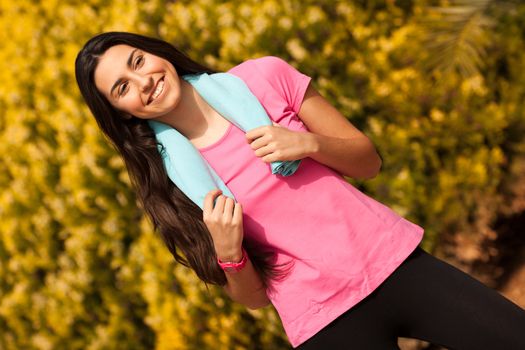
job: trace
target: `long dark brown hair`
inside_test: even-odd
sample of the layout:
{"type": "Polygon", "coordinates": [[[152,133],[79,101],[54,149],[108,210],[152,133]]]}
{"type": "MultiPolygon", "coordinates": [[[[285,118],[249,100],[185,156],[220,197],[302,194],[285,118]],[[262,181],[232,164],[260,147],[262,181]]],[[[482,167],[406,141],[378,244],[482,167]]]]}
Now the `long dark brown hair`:
{"type": "MultiPolygon", "coordinates": [[[[158,150],[156,137],[146,120],[134,117],[125,119],[120,111],[113,107],[101,92],[95,86],[94,75],[99,59],[108,48],[120,44],[125,44],[165,59],[173,65],[179,75],[205,72],[210,74],[216,71],[194,61],[170,44],[162,40],[126,32],[107,32],[95,36],[88,41],[78,54],[75,63],[76,80],[82,95],[102,131],[123,158],[133,187],[145,211],[176,261],[194,270],[199,278],[206,283],[224,286],[227,282],[225,274],[217,263],[213,240],[204,222],[202,209],[194,203],[169,179],[158,150]],[[183,253],[184,257],[179,254],[177,247],[183,253]]],[[[243,244],[254,267],[267,287],[269,278],[281,279],[286,271],[282,271],[270,262],[275,253],[268,251],[263,251],[255,246],[245,234],[243,244]]]]}

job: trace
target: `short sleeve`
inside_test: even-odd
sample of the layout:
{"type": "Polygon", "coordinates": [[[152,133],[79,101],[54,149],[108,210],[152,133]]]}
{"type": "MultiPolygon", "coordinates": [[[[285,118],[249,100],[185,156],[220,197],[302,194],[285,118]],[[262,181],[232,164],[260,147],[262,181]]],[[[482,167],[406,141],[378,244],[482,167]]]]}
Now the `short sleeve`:
{"type": "Polygon", "coordinates": [[[306,90],[311,79],[308,75],[303,74],[284,60],[275,56],[264,56],[253,60],[255,67],[259,72],[269,83],[274,89],[287,103],[290,108],[292,108],[295,113],[298,113],[304,97],[306,90]]]}

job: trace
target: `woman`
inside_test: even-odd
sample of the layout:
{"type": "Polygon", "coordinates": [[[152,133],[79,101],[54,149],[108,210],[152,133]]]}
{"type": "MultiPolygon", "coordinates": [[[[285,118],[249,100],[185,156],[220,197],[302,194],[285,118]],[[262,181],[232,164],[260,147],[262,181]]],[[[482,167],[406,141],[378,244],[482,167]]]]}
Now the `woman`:
{"type": "Polygon", "coordinates": [[[269,56],[248,60],[227,71],[242,79],[266,110],[273,124],[242,132],[207,103],[183,77],[188,74],[217,72],[195,62],[165,41],[129,33],[111,32],[98,35],[88,41],[76,58],[76,76],[79,87],[100,128],[122,155],[141,203],[176,260],[193,269],[204,282],[221,285],[232,299],[254,310],[272,303],[278,312],[289,340],[295,349],[398,349],[397,336],[421,339],[455,349],[525,349],[525,312],[515,304],[468,275],[427,253],[419,247],[424,230],[353,187],[342,177],[373,178],[378,172],[382,162],[369,139],[352,125],[312,87],[309,78],[278,57],[269,56]],[[176,129],[192,143],[235,195],[237,202],[215,190],[208,193],[202,210],[169,180],[157,147],[156,135],[147,123],[152,120],[162,122],[176,129]],[[269,162],[301,159],[301,165],[293,176],[271,175],[269,162]]]}

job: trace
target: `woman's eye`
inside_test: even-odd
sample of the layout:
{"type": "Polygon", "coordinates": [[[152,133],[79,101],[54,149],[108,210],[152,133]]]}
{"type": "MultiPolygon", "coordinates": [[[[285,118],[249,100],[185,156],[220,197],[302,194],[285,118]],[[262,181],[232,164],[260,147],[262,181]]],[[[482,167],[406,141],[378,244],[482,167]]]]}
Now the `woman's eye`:
{"type": "Polygon", "coordinates": [[[119,96],[122,96],[124,94],[128,84],[128,82],[124,82],[126,83],[121,84],[119,92],[119,96]]]}
{"type": "Polygon", "coordinates": [[[135,67],[137,67],[143,64],[144,60],[144,59],[143,55],[141,55],[137,57],[135,61],[135,67]]]}

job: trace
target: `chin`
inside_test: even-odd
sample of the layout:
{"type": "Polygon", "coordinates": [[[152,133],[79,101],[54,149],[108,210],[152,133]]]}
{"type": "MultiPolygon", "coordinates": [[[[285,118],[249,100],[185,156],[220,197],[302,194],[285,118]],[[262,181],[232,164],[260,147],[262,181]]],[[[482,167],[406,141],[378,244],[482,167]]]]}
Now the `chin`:
{"type": "Polygon", "coordinates": [[[175,94],[177,95],[170,96],[166,96],[164,101],[162,101],[164,106],[171,111],[171,110],[175,109],[178,104],[179,104],[180,98],[180,94],[175,94]]]}

